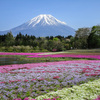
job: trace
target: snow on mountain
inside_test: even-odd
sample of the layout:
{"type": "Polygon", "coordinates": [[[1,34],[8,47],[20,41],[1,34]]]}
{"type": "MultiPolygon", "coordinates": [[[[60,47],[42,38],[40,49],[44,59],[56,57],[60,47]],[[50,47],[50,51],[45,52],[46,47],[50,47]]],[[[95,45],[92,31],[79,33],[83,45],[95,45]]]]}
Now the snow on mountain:
{"type": "Polygon", "coordinates": [[[57,19],[51,15],[46,14],[42,14],[40,15],[36,17],[35,17],[29,21],[19,26],[7,31],[1,32],[0,33],[0,34],[4,33],[2,34],[6,33],[5,34],[10,31],[12,31],[13,35],[15,36],[20,32],[23,34],[33,35],[37,37],[40,36],[40,37],[42,36],[46,37],[44,36],[55,36],[59,35],[64,36],[73,35],[75,34],[75,30],[72,28],[68,26],[67,25],[66,23],[61,21],[57,19]]]}
{"type": "Polygon", "coordinates": [[[54,17],[51,15],[42,14],[30,20],[28,23],[29,27],[31,25],[33,27],[40,23],[42,24],[40,25],[54,25],[63,24],[67,24],[58,20],[54,17]]]}

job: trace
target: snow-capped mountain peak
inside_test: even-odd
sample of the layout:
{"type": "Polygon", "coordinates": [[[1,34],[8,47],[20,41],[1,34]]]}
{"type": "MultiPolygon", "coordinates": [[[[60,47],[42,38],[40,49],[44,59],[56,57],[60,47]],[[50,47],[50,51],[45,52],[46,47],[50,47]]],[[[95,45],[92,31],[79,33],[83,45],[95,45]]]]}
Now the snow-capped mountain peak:
{"type": "Polygon", "coordinates": [[[37,25],[37,24],[46,25],[57,25],[61,24],[66,25],[66,23],[61,21],[57,19],[51,15],[47,14],[42,14],[34,18],[27,22],[28,24],[28,26],[32,26],[33,27],[37,25]]]}
{"type": "Polygon", "coordinates": [[[61,21],[57,19],[51,15],[47,14],[42,14],[40,15],[36,17],[35,17],[27,22],[24,23],[19,26],[16,27],[6,31],[1,31],[0,34],[5,34],[10,31],[12,32],[15,37],[19,32],[20,32],[25,35],[25,34],[32,35],[36,36],[37,37],[54,36],[60,35],[63,36],[73,35],[72,36],[75,34],[75,30],[67,25],[66,23],[61,21]]]}

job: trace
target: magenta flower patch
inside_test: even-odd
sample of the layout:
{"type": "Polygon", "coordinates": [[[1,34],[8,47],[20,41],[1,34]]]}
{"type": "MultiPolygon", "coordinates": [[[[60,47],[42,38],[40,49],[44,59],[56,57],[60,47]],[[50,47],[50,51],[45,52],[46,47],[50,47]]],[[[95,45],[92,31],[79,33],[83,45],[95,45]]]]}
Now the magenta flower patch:
{"type": "MultiPolygon", "coordinates": [[[[81,83],[86,82],[91,78],[96,78],[94,79],[100,78],[100,60],[83,60],[77,61],[79,60],[75,60],[73,61],[64,61],[54,62],[38,63],[24,64],[20,64],[8,65],[0,66],[0,99],[3,100],[24,100],[29,100],[31,99],[27,97],[31,97],[35,99],[32,100],[35,100],[36,97],[40,95],[45,94],[51,91],[56,91],[59,89],[61,89],[67,86],[69,87],[81,83]]],[[[47,99],[50,100],[55,100],[58,98],[54,98],[52,99],[47,99]]],[[[47,100],[46,97],[45,100],[47,100]]]]}

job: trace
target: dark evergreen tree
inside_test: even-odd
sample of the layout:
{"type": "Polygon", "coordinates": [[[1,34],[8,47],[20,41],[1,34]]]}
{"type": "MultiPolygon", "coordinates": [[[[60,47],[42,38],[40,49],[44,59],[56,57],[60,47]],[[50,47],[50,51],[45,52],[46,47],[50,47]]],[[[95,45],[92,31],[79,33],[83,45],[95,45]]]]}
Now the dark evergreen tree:
{"type": "Polygon", "coordinates": [[[14,45],[14,38],[12,34],[12,32],[8,32],[5,37],[5,46],[10,46],[14,45]]]}

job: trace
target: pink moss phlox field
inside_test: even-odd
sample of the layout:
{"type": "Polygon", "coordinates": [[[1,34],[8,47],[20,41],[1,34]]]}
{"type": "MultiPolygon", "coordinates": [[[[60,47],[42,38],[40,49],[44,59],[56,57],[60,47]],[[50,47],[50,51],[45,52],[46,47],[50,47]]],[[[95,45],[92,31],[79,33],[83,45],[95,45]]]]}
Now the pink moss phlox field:
{"type": "Polygon", "coordinates": [[[45,55],[45,53],[13,53],[1,52],[0,55],[23,55],[21,56],[25,55],[29,58],[40,58],[44,57],[44,58],[48,57],[55,58],[62,57],[66,57],[79,58],[89,58],[100,59],[100,55],[89,55],[75,54],[50,54],[46,55],[48,54],[45,55]]]}
{"type": "MultiPolygon", "coordinates": [[[[4,100],[11,100],[7,95],[13,96],[11,97],[16,100],[18,100],[14,98],[19,98],[19,100],[20,100],[21,97],[17,96],[18,93],[22,93],[24,94],[20,96],[22,96],[27,99],[28,98],[26,98],[28,94],[30,95],[29,97],[33,97],[31,96],[37,97],[38,95],[38,93],[42,92],[45,94],[51,91],[48,90],[50,89],[54,90],[54,87],[58,86],[66,86],[70,84],[74,85],[80,82],[84,81],[84,82],[88,81],[89,78],[95,77],[95,79],[99,77],[100,79],[100,60],[75,60],[73,61],[67,61],[51,62],[37,63],[23,64],[5,65],[0,66],[0,90],[1,88],[0,94],[3,95],[4,100]]],[[[55,98],[51,100],[56,100],[55,98]]],[[[45,100],[47,100],[46,98],[45,100]]],[[[50,100],[49,98],[48,100],[50,100]]]]}
{"type": "Polygon", "coordinates": [[[80,54],[82,55],[70,54],[63,54],[65,55],[61,54],[57,54],[47,55],[42,55],[44,54],[40,55],[28,56],[27,57],[37,58],[48,57],[55,58],[62,57],[66,57],[79,58],[89,58],[100,59],[100,55],[84,55],[80,54]]]}
{"type": "Polygon", "coordinates": [[[4,52],[0,52],[0,55],[35,55],[44,54],[42,53],[14,53],[4,52]]]}
{"type": "MultiPolygon", "coordinates": [[[[78,83],[82,82],[86,82],[91,78],[96,78],[94,79],[100,78],[100,60],[75,60],[71,61],[67,61],[49,62],[39,63],[21,64],[5,65],[1,65],[0,68],[0,100],[12,100],[11,97],[14,100],[21,100],[21,97],[25,98],[23,99],[26,100],[37,100],[28,98],[33,96],[34,98],[38,96],[38,93],[42,92],[45,94],[51,91],[48,90],[53,90],[55,87],[55,90],[59,88],[59,85],[61,89],[62,88],[68,85],[75,85],[78,83]],[[24,94],[19,94],[21,93],[23,93],[24,94]],[[19,97],[18,95],[19,95],[21,96],[19,97]],[[2,99],[3,98],[5,99],[2,99]]],[[[100,55],[86,55],[68,54],[58,54],[46,55],[42,55],[45,53],[0,53],[0,55],[25,55],[28,57],[41,57],[65,57],[84,58],[91,58],[100,59],[100,55]]],[[[57,98],[49,99],[44,98],[46,99],[43,100],[57,100],[57,98]]],[[[97,99],[94,100],[99,100],[99,95],[97,99]]]]}
{"type": "MultiPolygon", "coordinates": [[[[76,73],[84,73],[86,77],[87,76],[95,76],[100,75],[100,60],[83,60],[79,61],[75,60],[77,61],[73,60],[75,61],[65,61],[53,62],[39,63],[23,64],[6,65],[0,66],[0,73],[8,74],[7,73],[10,75],[17,75],[17,76],[21,74],[22,76],[22,74],[25,75],[29,75],[33,74],[34,75],[39,73],[40,74],[41,72],[41,77],[43,73],[46,74],[44,73],[54,74],[54,73],[56,74],[52,76],[52,79],[58,79],[60,78],[59,73],[63,73],[69,71],[76,73]]],[[[30,80],[29,80],[23,77],[23,80],[19,79],[14,78],[16,79],[11,78],[13,79],[8,79],[7,82],[11,83],[15,82],[19,82],[21,81],[26,82],[36,80],[44,80],[47,78],[43,76],[43,77],[36,78],[38,77],[31,78],[30,80]]],[[[6,81],[2,80],[4,81],[0,81],[1,85],[3,83],[6,83],[6,81]]]]}
{"type": "MultiPolygon", "coordinates": [[[[77,61],[77,60],[76,61],[75,60],[73,61],[46,62],[46,63],[31,63],[31,64],[13,64],[13,65],[2,65],[0,66],[0,73],[7,73],[8,71],[11,71],[11,70],[17,70],[17,69],[31,69],[31,68],[35,68],[35,67],[41,67],[41,66],[47,67],[48,65],[62,65],[62,64],[70,64],[71,63],[72,64],[72,63],[94,63],[95,62],[96,63],[96,62],[100,62],[99,60],[86,60],[86,61],[85,60],[77,61]]],[[[88,70],[93,70],[91,68],[88,68],[88,65],[87,68],[83,68],[83,72],[85,72],[88,69],[88,70]]],[[[23,72],[23,71],[21,73],[27,73],[28,71],[27,72],[23,72]]],[[[16,72],[10,72],[10,73],[16,73],[16,72]]],[[[94,66],[94,69],[96,66],[94,66]]],[[[61,70],[61,69],[58,69],[58,70],[61,70]]],[[[97,70],[97,72],[100,70],[97,70]]],[[[31,70],[30,73],[32,73],[31,70]]],[[[38,73],[38,71],[35,72],[38,73]]],[[[42,70],[43,70],[43,67],[42,70]]],[[[76,65],[77,66],[77,65],[76,65]]],[[[100,67],[100,66],[99,66],[100,67]]],[[[44,71],[43,71],[44,72],[44,71]]],[[[49,72],[49,71],[48,72],[49,72]]],[[[55,71],[54,71],[55,72],[55,71]]],[[[20,73],[20,72],[19,72],[20,73]]],[[[40,73],[40,72],[39,73],[40,73]]],[[[51,72],[52,73],[52,72],[51,72]]]]}

